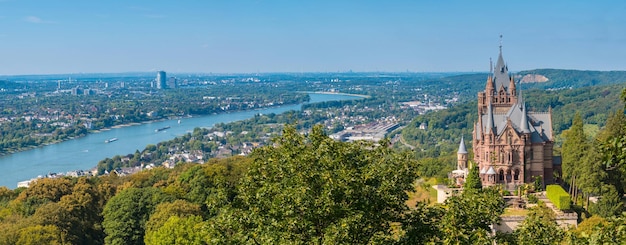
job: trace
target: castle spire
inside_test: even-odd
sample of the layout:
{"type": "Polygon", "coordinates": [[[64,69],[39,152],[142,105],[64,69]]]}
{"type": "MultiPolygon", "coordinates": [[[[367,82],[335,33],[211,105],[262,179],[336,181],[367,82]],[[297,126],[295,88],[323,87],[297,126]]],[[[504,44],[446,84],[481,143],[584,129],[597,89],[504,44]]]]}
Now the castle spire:
{"type": "Polygon", "coordinates": [[[460,143],[459,148],[457,152],[459,154],[466,154],[468,153],[466,149],[466,147],[464,141],[464,137],[462,136],[460,143]]]}
{"type": "MultiPolygon", "coordinates": [[[[499,54],[494,70],[494,78],[495,82],[494,87],[497,91],[498,90],[502,87],[506,88],[510,79],[510,77],[508,73],[508,68],[503,58],[502,51],[502,41],[501,39],[500,41],[500,50],[499,54]]],[[[502,40],[502,35],[500,35],[500,37],[502,40]]]]}
{"type": "Polygon", "coordinates": [[[516,85],[513,77],[511,77],[510,80],[509,87],[509,91],[508,91],[510,96],[515,96],[517,94],[516,89],[516,85]]]}

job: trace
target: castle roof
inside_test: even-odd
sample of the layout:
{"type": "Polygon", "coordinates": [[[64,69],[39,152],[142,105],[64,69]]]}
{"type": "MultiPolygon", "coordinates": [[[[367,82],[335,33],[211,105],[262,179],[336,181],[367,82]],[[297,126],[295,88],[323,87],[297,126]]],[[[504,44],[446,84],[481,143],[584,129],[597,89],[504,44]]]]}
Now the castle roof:
{"type": "Polygon", "coordinates": [[[492,106],[491,101],[488,106],[488,114],[486,115],[486,119],[487,121],[485,130],[487,134],[495,133],[494,132],[495,128],[495,124],[492,106]]]}
{"type": "Polygon", "coordinates": [[[482,168],[479,173],[480,174],[486,174],[487,172],[487,168],[482,168]]]}
{"type": "Polygon", "coordinates": [[[493,71],[495,85],[494,90],[499,91],[503,86],[507,91],[508,89],[508,85],[510,81],[510,77],[508,71],[508,67],[504,61],[502,54],[502,49],[500,45],[500,50],[498,59],[497,60],[496,65],[493,71]]]}
{"type": "MultiPolygon", "coordinates": [[[[538,143],[552,140],[552,123],[550,113],[532,112],[525,111],[525,105],[519,102],[514,105],[505,113],[495,113],[489,110],[487,114],[481,116],[480,120],[483,122],[487,122],[494,125],[493,129],[497,136],[503,135],[509,120],[514,130],[518,133],[530,133],[531,143],[538,143]]],[[[487,127],[485,131],[490,130],[487,127]]]]}

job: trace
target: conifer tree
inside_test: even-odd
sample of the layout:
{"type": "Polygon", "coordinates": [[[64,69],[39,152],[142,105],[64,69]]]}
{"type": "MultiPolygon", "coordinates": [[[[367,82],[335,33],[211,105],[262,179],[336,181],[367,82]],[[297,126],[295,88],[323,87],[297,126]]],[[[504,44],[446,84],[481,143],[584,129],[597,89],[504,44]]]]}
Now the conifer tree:
{"type": "MultiPolygon", "coordinates": [[[[478,166],[473,166],[469,168],[469,172],[467,176],[466,180],[463,186],[465,190],[466,189],[482,189],[482,185],[481,180],[479,174],[478,166]]],[[[470,164],[473,165],[475,164],[470,164]]]]}
{"type": "Polygon", "coordinates": [[[571,127],[566,131],[564,133],[565,140],[562,147],[562,170],[564,179],[570,183],[570,193],[572,194],[573,200],[576,200],[577,193],[580,177],[584,173],[581,173],[587,157],[590,145],[584,132],[583,123],[581,116],[577,111],[574,117],[571,127]]]}

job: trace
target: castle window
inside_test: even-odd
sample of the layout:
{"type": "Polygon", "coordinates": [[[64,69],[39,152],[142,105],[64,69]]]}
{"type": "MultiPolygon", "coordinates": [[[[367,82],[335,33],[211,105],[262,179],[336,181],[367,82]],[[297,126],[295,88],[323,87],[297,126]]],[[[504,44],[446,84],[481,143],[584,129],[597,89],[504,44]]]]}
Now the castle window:
{"type": "Polygon", "coordinates": [[[499,172],[499,179],[500,181],[504,181],[504,171],[501,169],[499,172]]]}
{"type": "Polygon", "coordinates": [[[512,143],[512,136],[510,132],[507,134],[507,141],[508,145],[511,145],[512,143]]]}
{"type": "Polygon", "coordinates": [[[516,169],[514,173],[514,180],[517,180],[515,181],[519,180],[519,176],[520,172],[519,169],[516,169]]]}

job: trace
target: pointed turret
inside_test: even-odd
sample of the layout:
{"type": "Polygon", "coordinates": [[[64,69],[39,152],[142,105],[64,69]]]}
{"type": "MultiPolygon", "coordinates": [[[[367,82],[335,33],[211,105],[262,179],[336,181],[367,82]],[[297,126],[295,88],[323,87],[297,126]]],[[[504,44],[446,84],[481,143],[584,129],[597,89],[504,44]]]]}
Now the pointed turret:
{"type": "Polygon", "coordinates": [[[494,134],[494,130],[495,128],[493,114],[492,105],[490,102],[487,109],[488,111],[487,118],[488,122],[487,120],[486,130],[485,130],[487,134],[494,134]]]}
{"type": "Polygon", "coordinates": [[[458,151],[457,152],[457,169],[462,170],[463,170],[467,169],[467,165],[468,159],[467,157],[468,153],[466,149],[463,136],[462,136],[458,151]]]}
{"type": "Polygon", "coordinates": [[[459,148],[457,152],[459,154],[466,154],[468,153],[466,149],[466,147],[464,141],[464,137],[462,136],[460,143],[459,148]]]}
{"type": "Polygon", "coordinates": [[[517,94],[516,89],[516,87],[515,82],[513,77],[510,78],[509,89],[509,95],[514,96],[517,94]]]}
{"type": "Polygon", "coordinates": [[[491,95],[493,94],[495,90],[494,86],[493,79],[490,75],[487,80],[486,89],[485,88],[487,95],[491,95]]]}

